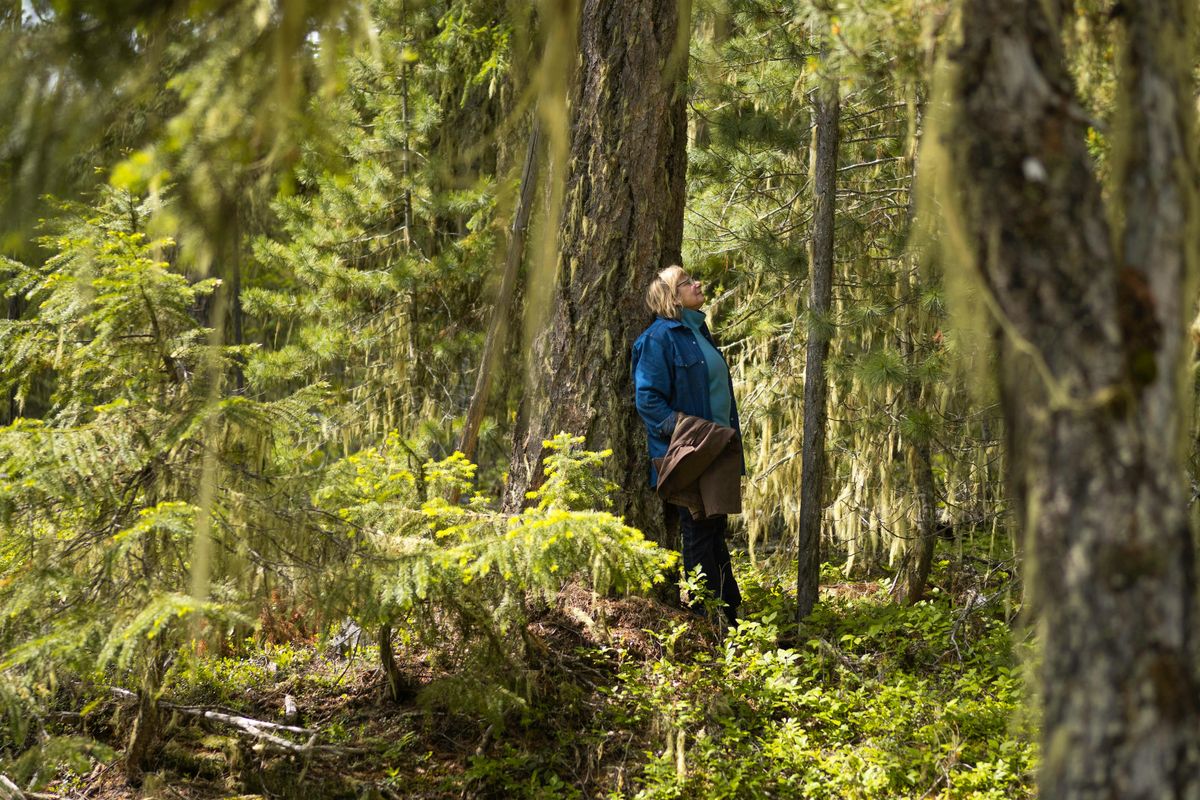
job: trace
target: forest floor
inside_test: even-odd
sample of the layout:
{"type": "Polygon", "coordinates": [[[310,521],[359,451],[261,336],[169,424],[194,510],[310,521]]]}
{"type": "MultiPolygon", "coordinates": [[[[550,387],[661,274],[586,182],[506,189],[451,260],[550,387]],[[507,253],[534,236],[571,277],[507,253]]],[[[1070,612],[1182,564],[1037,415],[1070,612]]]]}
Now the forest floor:
{"type": "MultiPolygon", "coordinates": [[[[162,694],[164,729],[152,768],[133,786],[114,757],[73,771],[65,767],[34,797],[116,798],[322,798],[599,797],[1032,798],[1036,723],[1025,710],[1021,679],[1028,637],[1013,632],[1012,587],[1005,564],[969,559],[939,562],[927,599],[908,609],[890,603],[884,581],[846,582],[828,567],[820,607],[801,628],[791,621],[786,583],[740,564],[748,620],[726,637],[690,615],[647,598],[601,599],[573,585],[529,624],[530,658],[517,682],[504,689],[484,677],[452,672],[445,652],[411,648],[402,669],[421,686],[411,701],[390,702],[373,646],[342,654],[310,645],[257,645],[236,656],[204,658],[173,674],[162,694]],[[306,732],[259,728],[256,736],[240,718],[293,726],[306,732]],[[289,697],[296,711],[285,719],[289,697]]],[[[121,751],[134,713],[133,700],[116,696],[62,713],[56,735],[85,735],[121,751]]]]}

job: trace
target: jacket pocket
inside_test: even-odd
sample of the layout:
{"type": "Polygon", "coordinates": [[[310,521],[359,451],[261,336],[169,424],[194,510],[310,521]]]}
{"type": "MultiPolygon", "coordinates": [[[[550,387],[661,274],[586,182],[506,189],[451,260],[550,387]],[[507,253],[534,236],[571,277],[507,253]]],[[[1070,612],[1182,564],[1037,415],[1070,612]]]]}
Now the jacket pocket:
{"type": "Polygon", "coordinates": [[[676,368],[691,368],[703,363],[703,357],[698,347],[692,352],[690,352],[676,348],[673,357],[673,363],[676,368]]]}

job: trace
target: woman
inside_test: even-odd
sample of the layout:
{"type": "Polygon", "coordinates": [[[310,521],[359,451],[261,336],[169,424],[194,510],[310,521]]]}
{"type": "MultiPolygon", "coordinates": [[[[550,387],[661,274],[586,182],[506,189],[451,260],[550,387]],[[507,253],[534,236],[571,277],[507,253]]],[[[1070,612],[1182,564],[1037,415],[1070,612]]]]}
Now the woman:
{"type": "MultiPolygon", "coordinates": [[[[715,345],[701,310],[705,300],[702,284],[677,265],[662,270],[648,289],[646,303],[657,318],[634,343],[632,362],[637,410],[645,423],[649,441],[651,486],[656,487],[658,476],[653,460],[666,456],[678,412],[738,430],[737,448],[741,448],[739,423],[728,366],[715,345]]],[[[700,566],[712,595],[721,601],[730,624],[735,624],[741,597],[731,569],[729,552],[725,540],[728,517],[722,514],[695,521],[686,507],[668,505],[668,512],[678,515],[681,525],[683,566],[687,573],[700,566]]]]}

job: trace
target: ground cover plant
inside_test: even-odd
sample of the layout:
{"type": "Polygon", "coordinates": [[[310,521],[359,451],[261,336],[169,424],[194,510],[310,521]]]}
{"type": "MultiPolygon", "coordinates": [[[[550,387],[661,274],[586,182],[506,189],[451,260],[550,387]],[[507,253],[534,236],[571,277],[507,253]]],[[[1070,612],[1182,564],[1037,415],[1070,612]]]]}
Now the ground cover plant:
{"type": "Polygon", "coordinates": [[[580,584],[571,584],[532,616],[526,629],[532,649],[525,702],[508,704],[502,717],[466,712],[443,693],[421,691],[452,675],[443,657],[431,647],[408,650],[400,666],[418,679],[415,694],[396,702],[368,642],[272,644],[248,640],[224,655],[187,655],[171,667],[158,700],[170,716],[156,766],[135,789],[113,762],[137,706],[132,699],[99,696],[81,711],[69,712],[71,692],[60,690],[57,708],[43,723],[49,737],[86,737],[95,742],[63,762],[43,753],[38,775],[12,763],[4,769],[46,794],[97,797],[176,796],[199,799],[251,794],[267,797],[609,797],[1030,798],[1037,751],[1023,701],[1024,645],[1014,647],[1004,602],[1009,578],[983,574],[969,584],[951,585],[956,566],[944,561],[935,567],[932,594],[913,606],[893,605],[884,581],[847,582],[828,566],[820,611],[800,629],[787,621],[792,599],[776,577],[746,570],[748,619],[722,639],[706,621],[654,600],[600,598],[580,584]],[[237,719],[262,721],[275,742],[238,727],[237,719]]]}

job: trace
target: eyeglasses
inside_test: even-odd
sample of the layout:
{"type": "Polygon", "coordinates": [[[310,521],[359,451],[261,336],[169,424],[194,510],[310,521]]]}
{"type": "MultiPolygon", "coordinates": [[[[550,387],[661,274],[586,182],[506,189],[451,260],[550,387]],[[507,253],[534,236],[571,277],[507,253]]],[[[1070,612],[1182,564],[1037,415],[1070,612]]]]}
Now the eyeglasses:
{"type": "Polygon", "coordinates": [[[700,280],[690,277],[678,283],[677,288],[689,286],[700,285],[700,280]]]}

